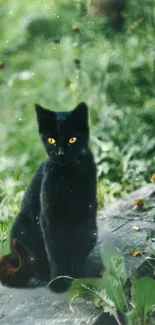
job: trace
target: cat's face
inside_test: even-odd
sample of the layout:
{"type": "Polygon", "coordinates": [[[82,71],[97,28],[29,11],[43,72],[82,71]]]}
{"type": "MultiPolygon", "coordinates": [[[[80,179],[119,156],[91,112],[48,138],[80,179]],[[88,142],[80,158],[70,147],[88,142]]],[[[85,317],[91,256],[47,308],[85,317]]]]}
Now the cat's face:
{"type": "Polygon", "coordinates": [[[89,132],[88,121],[88,106],[84,103],[80,103],[75,109],[69,112],[56,112],[48,110],[44,108],[37,104],[35,106],[37,117],[38,124],[39,128],[39,133],[44,144],[46,150],[49,156],[57,163],[61,165],[66,164],[73,161],[79,153],[83,154],[87,151],[88,147],[89,132]]]}

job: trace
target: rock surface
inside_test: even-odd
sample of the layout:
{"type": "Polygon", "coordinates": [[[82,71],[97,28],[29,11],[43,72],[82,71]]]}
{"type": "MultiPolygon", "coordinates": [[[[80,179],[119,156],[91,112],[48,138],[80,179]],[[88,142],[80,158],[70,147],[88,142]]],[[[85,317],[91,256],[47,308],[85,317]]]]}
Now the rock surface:
{"type": "MultiPolygon", "coordinates": [[[[146,256],[149,252],[146,240],[147,229],[154,226],[155,193],[155,185],[150,184],[105,207],[98,215],[98,227],[99,233],[98,242],[94,250],[90,255],[86,264],[85,272],[87,276],[93,276],[102,269],[102,264],[100,258],[100,252],[102,248],[106,252],[114,251],[118,247],[124,257],[127,270],[129,271],[133,266],[139,267],[143,263],[145,256],[132,257],[129,253],[130,249],[135,249],[146,250],[146,256]],[[145,200],[145,205],[142,209],[135,206],[134,199],[140,199],[145,200]],[[133,230],[133,226],[140,226],[140,231],[133,230]]],[[[103,314],[101,310],[97,309],[90,303],[79,299],[73,304],[74,314],[69,307],[70,293],[68,292],[60,295],[51,293],[47,288],[21,289],[13,289],[0,286],[0,325],[55,325],[59,324],[72,325],[96,325],[116,325],[115,320],[107,314],[103,314]]]]}

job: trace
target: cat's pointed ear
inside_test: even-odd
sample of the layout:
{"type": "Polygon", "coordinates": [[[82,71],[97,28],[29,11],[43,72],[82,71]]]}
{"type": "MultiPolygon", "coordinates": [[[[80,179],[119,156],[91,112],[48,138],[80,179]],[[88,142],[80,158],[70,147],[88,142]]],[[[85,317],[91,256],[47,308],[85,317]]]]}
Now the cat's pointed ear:
{"type": "Polygon", "coordinates": [[[86,103],[82,102],[80,103],[79,103],[71,113],[72,117],[81,127],[82,128],[88,128],[88,107],[86,103]]]}
{"type": "Polygon", "coordinates": [[[36,103],[37,104],[34,104],[35,109],[37,116],[38,117],[41,112],[42,114],[42,112],[44,109],[42,106],[36,103]]]}
{"type": "Polygon", "coordinates": [[[49,116],[50,111],[44,108],[40,105],[38,104],[33,105],[35,106],[36,116],[37,114],[37,120],[39,121],[44,119],[44,121],[47,117],[48,114],[49,116]]]}
{"type": "Polygon", "coordinates": [[[38,124],[39,128],[39,131],[41,131],[47,127],[49,125],[53,126],[51,125],[54,123],[55,119],[55,114],[54,112],[44,108],[38,104],[35,104],[35,109],[37,117],[38,124]]]}

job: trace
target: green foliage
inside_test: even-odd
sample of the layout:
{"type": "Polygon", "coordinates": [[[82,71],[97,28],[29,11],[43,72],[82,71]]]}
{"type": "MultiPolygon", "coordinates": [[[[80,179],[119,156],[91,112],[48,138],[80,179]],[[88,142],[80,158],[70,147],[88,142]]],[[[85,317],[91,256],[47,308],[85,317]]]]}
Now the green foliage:
{"type": "Polygon", "coordinates": [[[155,302],[155,281],[150,277],[142,277],[144,278],[135,279],[137,280],[133,282],[132,289],[132,298],[134,302],[136,310],[137,313],[141,323],[141,325],[145,325],[146,324],[147,316],[148,313],[155,302]]]}
{"type": "Polygon", "coordinates": [[[71,290],[72,294],[72,297],[70,305],[71,310],[73,310],[72,305],[73,300],[77,297],[80,297],[88,301],[88,300],[93,301],[96,307],[99,308],[103,308],[104,312],[107,312],[114,316],[115,318],[119,320],[117,312],[115,303],[110,299],[105,289],[101,280],[93,279],[77,279],[72,282],[72,286],[71,290]]]}
{"type": "Polygon", "coordinates": [[[5,221],[0,221],[0,249],[1,255],[4,255],[8,253],[10,249],[9,244],[9,233],[11,228],[12,222],[12,218],[11,220],[10,218],[5,221]]]}
{"type": "Polygon", "coordinates": [[[115,256],[111,256],[108,251],[108,254],[104,253],[101,254],[103,263],[105,270],[104,275],[102,279],[101,287],[105,288],[106,291],[108,296],[114,303],[117,309],[118,310],[123,313],[127,308],[128,310],[128,302],[129,296],[128,298],[128,293],[125,289],[125,285],[127,280],[127,277],[123,258],[119,253],[115,256]]]}
{"type": "MultiPolygon", "coordinates": [[[[102,251],[102,256],[104,263],[105,271],[102,277],[98,279],[77,279],[72,282],[72,298],[71,303],[76,297],[80,297],[86,300],[91,300],[98,308],[103,308],[104,312],[108,312],[114,316],[119,324],[122,324],[118,316],[118,312],[121,313],[125,323],[125,325],[146,325],[147,318],[148,314],[152,309],[155,302],[155,282],[153,278],[149,277],[135,278],[134,273],[133,271],[130,280],[131,285],[129,285],[129,281],[127,281],[127,277],[125,269],[124,261],[122,257],[118,252],[116,255],[103,254],[102,251]]],[[[148,325],[153,320],[150,316],[148,325]]]]}
{"type": "Polygon", "coordinates": [[[21,200],[23,196],[23,190],[21,190],[20,185],[14,184],[12,179],[8,179],[5,185],[1,182],[0,183],[0,250],[1,254],[5,254],[8,253],[9,249],[9,234],[12,223],[14,216],[18,213],[21,200]]]}

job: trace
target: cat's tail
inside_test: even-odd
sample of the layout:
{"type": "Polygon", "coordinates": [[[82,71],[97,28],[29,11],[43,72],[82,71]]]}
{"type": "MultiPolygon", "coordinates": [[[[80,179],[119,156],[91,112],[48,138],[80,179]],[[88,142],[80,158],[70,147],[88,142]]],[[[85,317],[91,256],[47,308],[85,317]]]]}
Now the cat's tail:
{"type": "Polygon", "coordinates": [[[35,263],[35,258],[29,250],[23,246],[22,245],[17,239],[13,239],[12,246],[12,247],[18,258],[18,265],[16,268],[11,261],[11,254],[9,254],[0,258],[0,282],[5,285],[7,286],[16,287],[22,287],[26,286],[27,283],[30,278],[33,277],[34,273],[35,263]]]}

